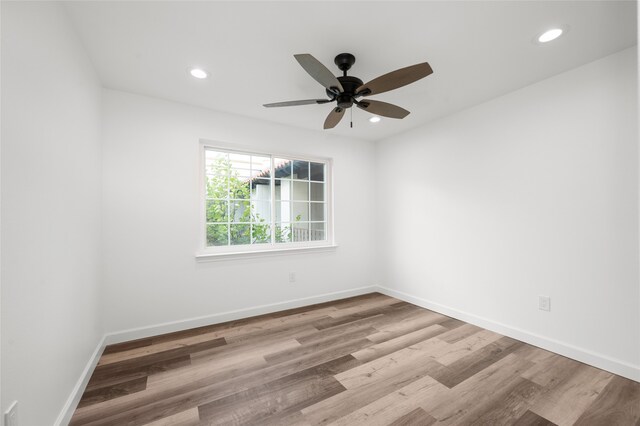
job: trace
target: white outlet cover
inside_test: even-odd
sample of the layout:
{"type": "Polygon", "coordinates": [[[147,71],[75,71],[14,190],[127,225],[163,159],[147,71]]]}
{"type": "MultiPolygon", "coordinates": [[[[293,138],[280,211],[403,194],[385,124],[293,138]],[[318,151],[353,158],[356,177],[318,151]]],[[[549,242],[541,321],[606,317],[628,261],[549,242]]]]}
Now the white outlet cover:
{"type": "Polygon", "coordinates": [[[546,296],[539,296],[539,309],[542,310],[546,311],[550,311],[550,297],[546,296]]]}

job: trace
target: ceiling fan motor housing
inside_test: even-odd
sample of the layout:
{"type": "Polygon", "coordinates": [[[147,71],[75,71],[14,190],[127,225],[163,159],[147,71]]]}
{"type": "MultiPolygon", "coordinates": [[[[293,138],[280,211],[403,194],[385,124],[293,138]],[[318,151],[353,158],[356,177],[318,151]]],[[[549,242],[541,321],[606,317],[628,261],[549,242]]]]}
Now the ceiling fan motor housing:
{"type": "Polygon", "coordinates": [[[339,76],[337,78],[345,91],[336,96],[335,94],[328,90],[326,91],[328,96],[331,98],[335,97],[337,101],[338,106],[342,108],[350,108],[353,104],[356,91],[364,83],[359,78],[351,76],[339,76]]]}

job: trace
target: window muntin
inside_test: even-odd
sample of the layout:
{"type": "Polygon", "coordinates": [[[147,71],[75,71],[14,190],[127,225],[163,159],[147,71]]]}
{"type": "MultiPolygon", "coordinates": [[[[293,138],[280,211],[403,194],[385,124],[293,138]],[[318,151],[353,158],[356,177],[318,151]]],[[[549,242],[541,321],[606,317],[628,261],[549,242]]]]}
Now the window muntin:
{"type": "Polygon", "coordinates": [[[216,251],[231,247],[260,250],[288,246],[311,246],[329,243],[328,203],[327,190],[328,162],[235,151],[210,147],[204,148],[205,183],[205,215],[205,249],[216,251]]]}

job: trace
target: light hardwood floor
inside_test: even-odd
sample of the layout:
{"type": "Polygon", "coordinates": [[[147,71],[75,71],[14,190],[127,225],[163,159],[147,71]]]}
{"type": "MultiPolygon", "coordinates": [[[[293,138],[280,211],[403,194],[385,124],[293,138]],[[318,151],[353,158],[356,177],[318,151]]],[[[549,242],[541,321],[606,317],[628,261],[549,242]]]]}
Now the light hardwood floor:
{"type": "Polygon", "coordinates": [[[640,384],[567,358],[378,293],[372,294],[109,346],[100,359],[70,424],[75,425],[326,425],[621,425],[640,426],[640,384]]]}

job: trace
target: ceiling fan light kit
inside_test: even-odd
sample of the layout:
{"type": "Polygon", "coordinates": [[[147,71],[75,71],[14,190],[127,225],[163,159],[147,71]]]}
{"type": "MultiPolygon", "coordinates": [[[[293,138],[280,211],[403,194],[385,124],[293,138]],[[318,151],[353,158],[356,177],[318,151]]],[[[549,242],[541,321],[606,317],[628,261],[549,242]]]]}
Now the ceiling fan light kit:
{"type": "Polygon", "coordinates": [[[335,57],[334,62],[344,75],[336,77],[333,73],[314,57],[309,54],[297,54],[293,56],[307,73],[325,88],[328,99],[312,99],[264,104],[265,107],[276,107],[321,104],[336,102],[336,106],[329,114],[324,123],[324,129],[334,128],[341,120],[346,109],[351,108],[354,104],[359,108],[376,115],[390,118],[401,119],[407,116],[410,112],[403,108],[389,103],[369,99],[359,100],[361,98],[382,93],[408,85],[433,73],[432,67],[426,62],[399,69],[383,75],[363,84],[362,80],[354,76],[348,76],[347,73],[356,61],[355,56],[349,53],[341,53],[335,57]]]}

